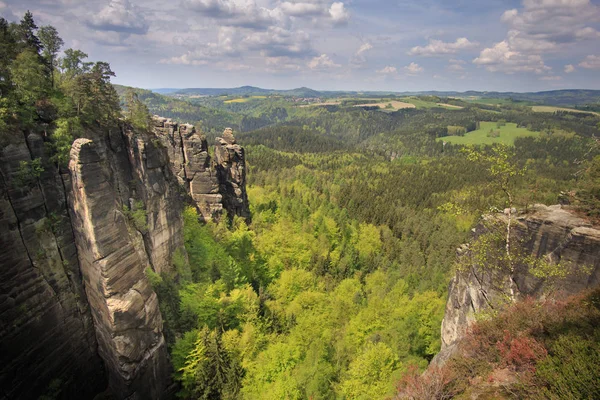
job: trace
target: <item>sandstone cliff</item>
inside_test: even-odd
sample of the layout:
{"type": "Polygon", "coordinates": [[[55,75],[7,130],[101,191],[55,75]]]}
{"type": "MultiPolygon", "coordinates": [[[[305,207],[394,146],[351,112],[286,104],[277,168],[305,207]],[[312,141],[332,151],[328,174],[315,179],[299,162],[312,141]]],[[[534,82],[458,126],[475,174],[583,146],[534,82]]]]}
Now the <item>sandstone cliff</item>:
{"type": "Polygon", "coordinates": [[[111,395],[118,399],[159,399],[167,396],[171,372],[162,331],[162,321],[156,296],[143,272],[149,267],[158,273],[171,271],[175,253],[186,258],[182,232],[183,195],[169,165],[169,155],[156,136],[149,133],[136,133],[121,127],[109,129],[90,130],[73,144],[69,169],[61,175],[48,159],[41,135],[15,132],[12,143],[2,148],[0,155],[0,221],[1,269],[0,284],[0,361],[0,397],[10,399],[36,398],[45,394],[58,398],[91,398],[108,387],[111,395]]]}
{"type": "Polygon", "coordinates": [[[223,197],[223,205],[230,215],[236,215],[248,219],[250,215],[247,195],[246,190],[246,169],[244,148],[237,144],[231,129],[226,129],[222,138],[216,138],[215,153],[216,168],[219,184],[220,192],[223,197]]]}
{"type": "Polygon", "coordinates": [[[153,120],[155,133],[169,154],[171,170],[178,180],[192,198],[205,221],[218,220],[225,209],[230,217],[239,216],[248,219],[250,215],[246,189],[246,169],[244,149],[237,144],[231,129],[226,129],[222,138],[216,138],[214,161],[210,155],[206,138],[198,133],[194,126],[186,124],[179,125],[168,119],[155,116],[153,120]]]}
{"type": "MultiPolygon", "coordinates": [[[[475,318],[475,314],[500,307],[508,301],[516,301],[528,295],[538,299],[551,292],[555,295],[574,294],[583,290],[600,284],[600,230],[562,206],[548,206],[536,205],[532,212],[519,216],[514,229],[514,236],[521,239],[525,256],[548,259],[553,264],[559,263],[562,268],[569,268],[568,275],[551,280],[539,278],[533,275],[525,263],[517,264],[511,278],[507,272],[471,263],[457,272],[449,287],[449,294],[441,330],[442,338],[442,349],[433,362],[443,363],[452,353],[456,345],[475,318]]],[[[459,250],[459,259],[469,260],[470,248],[465,246],[459,250]]],[[[485,233],[486,229],[480,225],[475,230],[475,238],[485,233]]],[[[494,218],[505,220],[507,216],[501,215],[494,218]]]]}
{"type": "Polygon", "coordinates": [[[0,346],[0,397],[10,399],[29,399],[59,391],[63,398],[88,398],[106,388],[106,379],[101,359],[97,352],[97,342],[89,306],[85,293],[61,176],[45,156],[41,136],[33,134],[25,140],[21,132],[15,132],[13,143],[3,148],[0,154],[0,248],[0,346]],[[35,171],[28,171],[34,158],[42,160],[43,171],[37,178],[35,171]]]}

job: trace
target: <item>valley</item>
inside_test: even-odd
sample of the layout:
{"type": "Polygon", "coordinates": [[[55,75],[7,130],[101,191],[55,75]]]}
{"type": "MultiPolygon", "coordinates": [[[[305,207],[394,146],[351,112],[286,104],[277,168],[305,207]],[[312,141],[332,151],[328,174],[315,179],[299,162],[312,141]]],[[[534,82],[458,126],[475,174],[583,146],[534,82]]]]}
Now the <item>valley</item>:
{"type": "MultiPolygon", "coordinates": [[[[117,84],[109,62],[92,61],[80,50],[66,49],[54,26],[37,27],[29,11],[17,23],[0,18],[0,274],[0,398],[5,399],[261,399],[461,399],[472,398],[591,399],[600,397],[600,138],[600,91],[574,89],[538,92],[343,90],[235,88],[146,89],[117,84]]],[[[313,70],[342,67],[323,55],[312,61],[313,70]]],[[[190,68],[206,65],[189,54],[176,62],[190,68]]],[[[389,67],[377,71],[398,81],[398,69],[389,67]]],[[[423,68],[409,63],[406,77],[413,79],[423,68]]],[[[121,39],[144,29],[131,25],[121,39]]],[[[246,41],[255,47],[263,36],[246,41]]],[[[289,5],[298,16],[302,7],[289,5]]]]}

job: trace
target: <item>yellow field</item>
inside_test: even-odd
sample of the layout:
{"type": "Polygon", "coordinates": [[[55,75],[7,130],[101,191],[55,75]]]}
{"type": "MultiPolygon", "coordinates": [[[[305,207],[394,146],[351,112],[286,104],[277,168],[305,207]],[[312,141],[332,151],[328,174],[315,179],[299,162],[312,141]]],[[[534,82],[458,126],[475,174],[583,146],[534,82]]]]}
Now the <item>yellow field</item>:
{"type": "Polygon", "coordinates": [[[592,114],[600,117],[600,113],[588,111],[584,111],[575,109],[557,107],[549,106],[533,106],[532,109],[535,112],[548,112],[552,113],[558,111],[575,112],[579,113],[592,114]]]}
{"type": "Polygon", "coordinates": [[[389,101],[385,102],[377,103],[356,105],[353,107],[373,107],[377,106],[381,108],[382,109],[386,109],[386,108],[390,103],[392,107],[393,108],[389,108],[395,110],[411,108],[415,108],[417,107],[413,104],[399,101],[389,101]]]}
{"type": "Polygon", "coordinates": [[[438,106],[449,108],[456,109],[462,109],[465,107],[450,104],[442,103],[437,103],[438,106]]]}
{"type": "Polygon", "coordinates": [[[250,96],[252,97],[242,98],[232,99],[224,101],[225,104],[238,103],[244,103],[249,101],[253,99],[265,99],[268,97],[266,96],[250,96]]]}

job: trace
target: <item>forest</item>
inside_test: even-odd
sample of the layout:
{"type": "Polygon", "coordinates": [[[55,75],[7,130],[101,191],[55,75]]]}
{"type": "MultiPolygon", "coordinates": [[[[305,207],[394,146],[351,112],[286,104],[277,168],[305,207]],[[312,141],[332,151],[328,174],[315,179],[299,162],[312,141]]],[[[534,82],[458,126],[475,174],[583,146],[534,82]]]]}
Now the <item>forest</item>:
{"type": "MultiPolygon", "coordinates": [[[[150,113],[193,124],[210,139],[231,126],[246,152],[251,222],[237,217],[201,224],[196,209],[189,203],[184,212],[185,253],[172,258],[173,272],[157,274],[150,267],[145,271],[157,294],[179,399],[384,399],[397,397],[400,386],[412,386],[440,349],[440,332],[449,282],[456,269],[456,249],[468,240],[482,215],[512,206],[522,210],[535,203],[554,204],[565,198],[590,220],[600,217],[600,119],[597,115],[568,112],[538,113],[518,102],[489,105],[433,96],[415,98],[416,107],[394,111],[354,105],[352,101],[333,105],[301,107],[282,94],[228,103],[232,96],[213,96],[197,99],[181,99],[111,84],[114,73],[107,62],[87,62],[87,54],[73,48],[60,52],[63,42],[54,26],[37,27],[30,12],[17,24],[0,19],[0,139],[4,145],[21,130],[42,132],[57,167],[65,167],[72,142],[87,128],[95,129],[127,123],[144,132],[150,129],[150,113]],[[513,145],[495,144],[466,146],[444,143],[444,137],[476,131],[482,122],[497,124],[511,123],[533,134],[515,139],[513,145]],[[501,158],[510,168],[511,200],[510,204],[488,160],[501,158]]],[[[553,353],[537,354],[527,362],[544,365],[527,383],[563,398],[594,398],[598,393],[598,326],[586,325],[569,338],[577,344],[572,357],[567,357],[566,339],[546,340],[553,353]],[[584,384],[569,384],[568,363],[585,363],[591,372],[584,384]],[[591,348],[596,353],[588,359],[582,355],[591,348]]],[[[578,303],[548,304],[533,316],[553,330],[553,313],[566,312],[576,326],[583,319],[598,321],[598,311],[591,306],[577,314],[578,303]]],[[[502,341],[498,333],[509,317],[486,323],[475,333],[489,341],[502,341]]],[[[466,390],[471,372],[463,359],[458,361],[455,392],[466,390]]],[[[22,165],[24,182],[40,173],[40,164],[22,165]]],[[[477,366],[490,362],[488,349],[478,349],[477,366]]],[[[590,299],[573,300],[598,306],[597,292],[590,299]]],[[[543,335],[532,329],[531,341],[543,335]]],[[[513,314],[527,314],[520,307],[513,314]]]]}

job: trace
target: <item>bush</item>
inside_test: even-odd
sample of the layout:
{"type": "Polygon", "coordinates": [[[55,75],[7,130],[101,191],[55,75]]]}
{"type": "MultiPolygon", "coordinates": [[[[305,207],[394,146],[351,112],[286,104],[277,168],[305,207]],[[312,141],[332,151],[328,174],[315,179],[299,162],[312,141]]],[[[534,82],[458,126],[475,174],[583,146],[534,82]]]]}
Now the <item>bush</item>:
{"type": "Polygon", "coordinates": [[[40,158],[36,158],[31,161],[21,161],[15,178],[15,182],[16,186],[21,187],[28,187],[33,185],[40,177],[44,170],[42,163],[40,158]]]}

